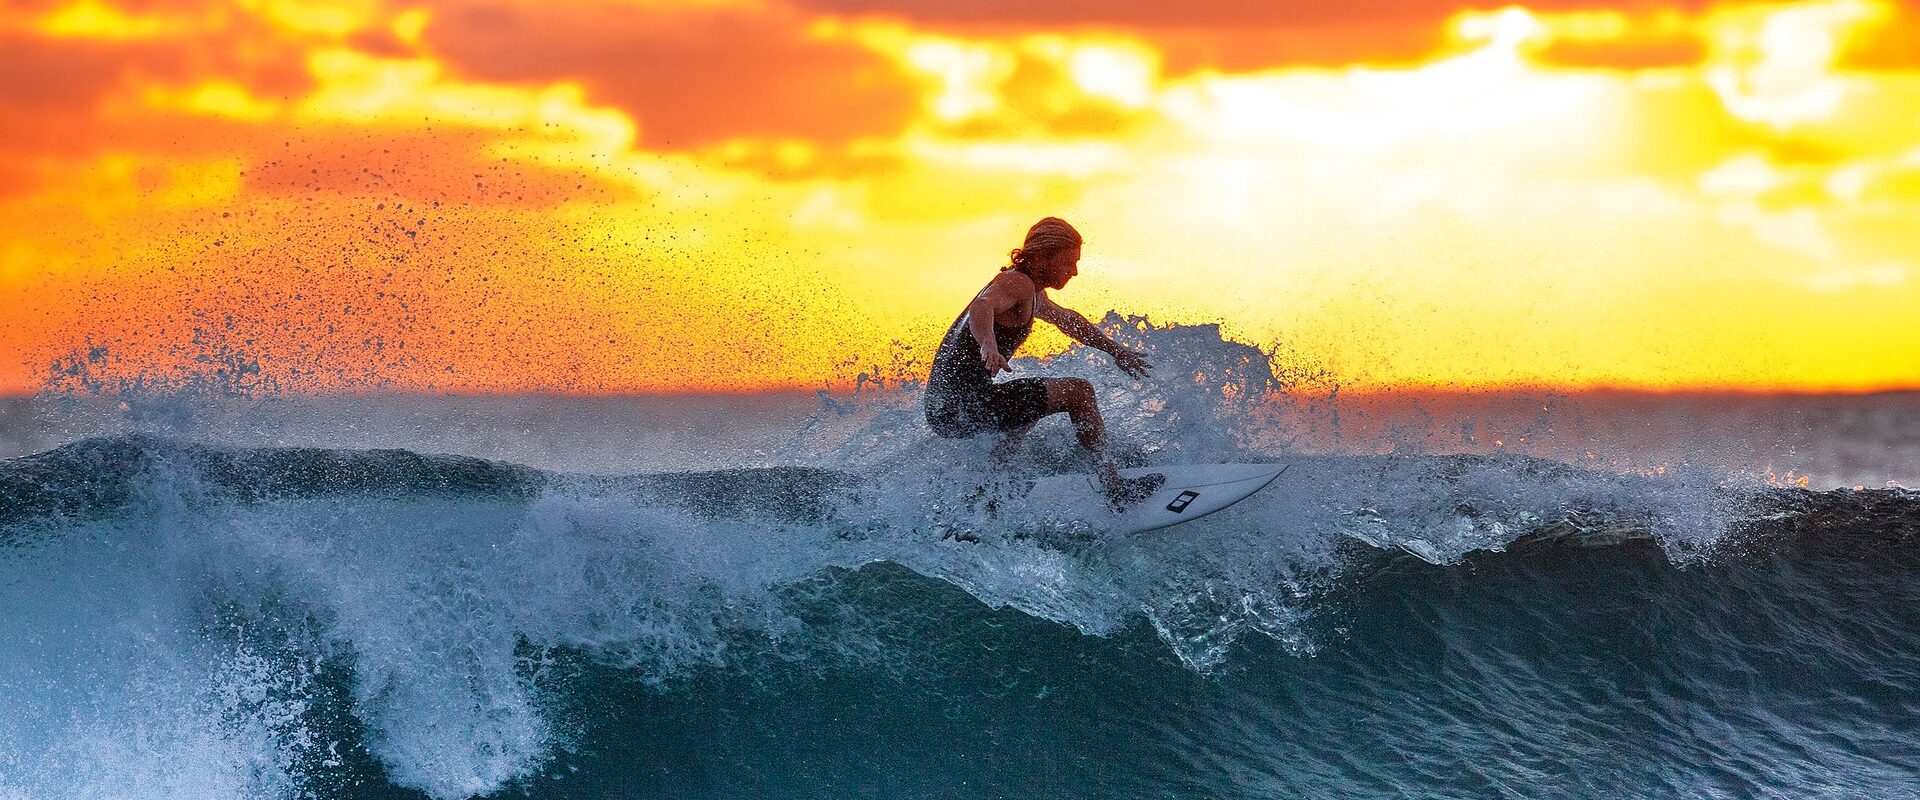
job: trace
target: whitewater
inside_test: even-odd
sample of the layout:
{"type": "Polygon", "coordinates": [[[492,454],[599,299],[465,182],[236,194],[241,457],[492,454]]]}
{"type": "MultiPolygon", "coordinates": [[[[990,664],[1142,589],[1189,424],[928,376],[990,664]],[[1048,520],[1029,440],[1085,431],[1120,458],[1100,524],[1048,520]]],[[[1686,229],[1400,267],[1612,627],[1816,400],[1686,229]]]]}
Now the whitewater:
{"type": "MultiPolygon", "coordinates": [[[[1158,533],[1113,538],[1023,505],[978,442],[934,440],[921,422],[911,368],[837,394],[691,398],[273,396],[196,383],[96,385],[0,405],[0,748],[0,798],[576,798],[1920,796],[1920,494],[1920,399],[1910,393],[1841,398],[1529,396],[1342,399],[1336,386],[1206,326],[1131,329],[1157,363],[1155,381],[1129,382],[1084,350],[1015,362],[1022,374],[1074,374],[1095,380],[1125,463],[1287,462],[1281,482],[1218,515],[1158,533]]],[[[1039,426],[1013,467],[1019,476],[1084,470],[1063,420],[1039,426]]]]}

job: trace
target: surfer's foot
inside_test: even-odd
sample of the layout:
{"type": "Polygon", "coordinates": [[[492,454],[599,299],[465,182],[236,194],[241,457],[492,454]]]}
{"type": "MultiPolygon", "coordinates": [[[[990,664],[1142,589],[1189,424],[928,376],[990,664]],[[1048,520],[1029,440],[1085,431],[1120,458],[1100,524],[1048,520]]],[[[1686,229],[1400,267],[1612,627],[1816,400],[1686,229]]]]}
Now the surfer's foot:
{"type": "Polygon", "coordinates": [[[1154,473],[1135,478],[1123,478],[1114,474],[1110,480],[1103,481],[1110,502],[1116,511],[1123,510],[1150,496],[1166,482],[1166,475],[1158,473],[1154,473]]]}

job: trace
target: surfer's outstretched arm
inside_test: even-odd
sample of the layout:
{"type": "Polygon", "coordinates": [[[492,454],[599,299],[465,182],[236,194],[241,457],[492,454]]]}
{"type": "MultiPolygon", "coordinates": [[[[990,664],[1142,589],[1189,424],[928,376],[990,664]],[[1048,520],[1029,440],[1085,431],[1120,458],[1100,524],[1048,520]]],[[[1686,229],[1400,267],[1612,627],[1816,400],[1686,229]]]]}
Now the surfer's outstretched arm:
{"type": "Polygon", "coordinates": [[[1110,354],[1115,360],[1117,366],[1130,377],[1141,378],[1146,376],[1151,367],[1144,354],[1120,346],[1082,315],[1075,311],[1055,303],[1042,292],[1038,297],[1035,309],[1035,316],[1054,325],[1072,339],[1110,354]]]}

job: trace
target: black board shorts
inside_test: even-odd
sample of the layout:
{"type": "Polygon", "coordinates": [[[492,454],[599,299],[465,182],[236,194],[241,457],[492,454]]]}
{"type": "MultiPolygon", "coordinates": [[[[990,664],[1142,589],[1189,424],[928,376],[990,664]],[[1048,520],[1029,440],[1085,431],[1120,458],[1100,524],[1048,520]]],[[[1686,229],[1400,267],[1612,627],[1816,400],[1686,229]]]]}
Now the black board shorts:
{"type": "Polygon", "coordinates": [[[928,426],[938,435],[947,438],[963,438],[993,431],[1009,432],[1027,427],[1049,414],[1045,380],[1040,378],[1022,378],[993,383],[967,390],[929,393],[925,405],[928,426]]]}

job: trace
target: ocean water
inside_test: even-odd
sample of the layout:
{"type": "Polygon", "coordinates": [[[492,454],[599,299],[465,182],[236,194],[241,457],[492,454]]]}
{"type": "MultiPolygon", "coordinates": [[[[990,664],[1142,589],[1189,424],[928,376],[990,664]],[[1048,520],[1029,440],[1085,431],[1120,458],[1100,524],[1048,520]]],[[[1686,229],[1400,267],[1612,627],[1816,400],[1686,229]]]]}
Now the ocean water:
{"type": "MultiPolygon", "coordinates": [[[[1345,396],[1205,327],[1140,331],[1159,364],[1157,381],[1129,383],[1083,352],[1018,362],[1023,372],[1095,377],[1126,462],[1269,461],[1293,464],[1279,483],[1225,512],[1166,531],[1117,539],[1010,502],[989,508],[965,498],[990,478],[985,443],[931,440],[910,381],[845,395],[625,398],[361,396],[275,397],[175,385],[42,395],[0,407],[0,798],[661,798],[1920,797],[1920,494],[1920,396],[1802,397],[1529,393],[1345,396]]],[[[1083,470],[1064,422],[1037,428],[1013,469],[1033,474],[1083,470]]]]}

